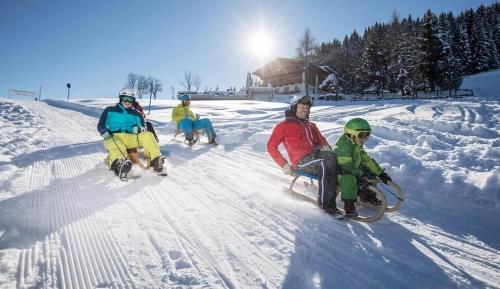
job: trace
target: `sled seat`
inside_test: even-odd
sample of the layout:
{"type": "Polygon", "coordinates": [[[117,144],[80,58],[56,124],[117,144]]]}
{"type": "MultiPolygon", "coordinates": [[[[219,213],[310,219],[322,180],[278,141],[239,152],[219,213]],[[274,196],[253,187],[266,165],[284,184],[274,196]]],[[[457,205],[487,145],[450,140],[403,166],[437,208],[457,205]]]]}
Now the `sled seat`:
{"type": "Polygon", "coordinates": [[[301,176],[308,177],[308,178],[313,180],[317,180],[320,178],[316,175],[308,173],[303,170],[297,169],[299,170],[292,170],[292,176],[296,176],[294,177],[297,178],[301,176]]]}
{"type": "Polygon", "coordinates": [[[299,178],[302,176],[309,178],[311,184],[313,184],[313,180],[319,181],[319,177],[316,175],[308,173],[301,169],[295,169],[297,170],[292,170],[292,176],[294,177],[289,187],[289,191],[293,191],[293,187],[298,178],[299,178]]]}
{"type": "MultiPolygon", "coordinates": [[[[173,140],[174,139],[179,135],[184,135],[184,131],[181,129],[176,129],[175,132],[174,136],[173,140]]],[[[199,139],[202,134],[202,133],[196,130],[193,130],[192,133],[194,137],[199,139]]]]}
{"type": "Polygon", "coordinates": [[[142,154],[142,147],[138,147],[138,148],[131,149],[127,149],[127,153],[129,158],[132,162],[134,164],[138,165],[143,168],[145,169],[149,168],[151,164],[151,160],[142,154]]]}

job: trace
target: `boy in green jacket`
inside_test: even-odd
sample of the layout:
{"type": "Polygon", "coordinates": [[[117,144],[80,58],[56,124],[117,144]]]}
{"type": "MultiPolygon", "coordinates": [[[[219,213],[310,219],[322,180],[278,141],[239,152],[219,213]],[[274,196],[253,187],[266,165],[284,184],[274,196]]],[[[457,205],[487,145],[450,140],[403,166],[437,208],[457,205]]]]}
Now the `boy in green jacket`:
{"type": "Polygon", "coordinates": [[[337,157],[337,162],[339,169],[339,177],[341,196],[344,203],[345,213],[347,217],[357,216],[355,204],[359,192],[360,201],[369,203],[376,206],[381,206],[381,201],[377,198],[375,193],[367,189],[359,189],[358,183],[363,175],[371,174],[377,176],[385,183],[392,180],[377,163],[364,151],[363,146],[364,142],[370,137],[371,129],[368,122],[361,118],[355,118],[348,121],[344,128],[344,133],[337,142],[334,150],[337,157]]]}

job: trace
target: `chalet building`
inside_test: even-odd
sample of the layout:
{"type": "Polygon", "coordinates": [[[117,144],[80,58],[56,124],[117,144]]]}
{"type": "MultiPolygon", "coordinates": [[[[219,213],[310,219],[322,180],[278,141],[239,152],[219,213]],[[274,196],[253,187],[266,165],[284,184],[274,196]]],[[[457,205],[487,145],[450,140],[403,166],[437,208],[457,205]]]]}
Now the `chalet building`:
{"type": "Polygon", "coordinates": [[[309,94],[315,94],[319,92],[319,86],[333,71],[327,66],[318,66],[310,63],[305,70],[301,61],[296,59],[284,58],[276,58],[255,71],[251,74],[258,76],[262,82],[262,86],[274,88],[274,94],[306,94],[306,80],[308,85],[309,94]]]}

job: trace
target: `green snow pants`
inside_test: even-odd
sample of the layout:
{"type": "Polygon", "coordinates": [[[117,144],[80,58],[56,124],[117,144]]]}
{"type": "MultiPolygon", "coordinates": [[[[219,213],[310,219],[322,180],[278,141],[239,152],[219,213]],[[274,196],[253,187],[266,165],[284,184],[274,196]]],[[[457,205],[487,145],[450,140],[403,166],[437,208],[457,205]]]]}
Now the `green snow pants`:
{"type": "Polygon", "coordinates": [[[161,156],[160,148],[153,134],[148,131],[144,131],[137,135],[128,133],[114,133],[112,138],[104,139],[104,146],[108,151],[108,166],[111,166],[114,160],[119,159],[123,159],[124,157],[128,157],[127,153],[127,149],[132,149],[137,148],[142,146],[144,150],[144,155],[148,157],[152,160],[157,157],[161,156]]]}

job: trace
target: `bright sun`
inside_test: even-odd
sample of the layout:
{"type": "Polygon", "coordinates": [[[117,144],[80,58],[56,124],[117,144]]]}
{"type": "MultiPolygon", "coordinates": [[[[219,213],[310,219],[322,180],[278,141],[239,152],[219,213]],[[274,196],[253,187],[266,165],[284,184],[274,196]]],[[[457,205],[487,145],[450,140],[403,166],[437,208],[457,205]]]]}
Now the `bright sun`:
{"type": "Polygon", "coordinates": [[[274,47],[274,43],[272,37],[266,33],[261,31],[260,31],[253,34],[249,37],[249,41],[248,48],[250,53],[255,57],[261,58],[265,57],[269,55],[273,52],[274,47]]]}

